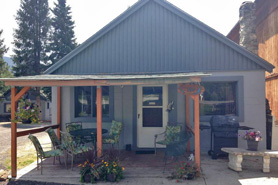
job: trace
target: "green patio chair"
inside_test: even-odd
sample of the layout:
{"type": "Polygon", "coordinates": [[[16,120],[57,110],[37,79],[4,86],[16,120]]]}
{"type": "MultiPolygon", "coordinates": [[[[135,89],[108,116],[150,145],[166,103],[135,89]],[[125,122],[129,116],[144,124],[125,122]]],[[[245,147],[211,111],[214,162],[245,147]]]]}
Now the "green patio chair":
{"type": "Polygon", "coordinates": [[[60,132],[62,137],[62,143],[63,147],[66,152],[66,158],[65,162],[67,163],[68,159],[68,155],[72,156],[71,157],[71,168],[73,171],[73,166],[74,158],[76,155],[81,154],[90,150],[91,150],[91,147],[85,146],[86,145],[81,145],[74,140],[72,136],[68,133],[62,132],[60,132]]]}
{"type": "Polygon", "coordinates": [[[173,126],[168,125],[167,127],[166,125],[166,129],[163,133],[157,134],[154,137],[154,142],[155,154],[156,156],[157,149],[156,145],[158,144],[167,146],[168,145],[179,141],[180,137],[180,135],[179,135],[182,129],[183,128],[179,125],[173,126]],[[163,136],[163,139],[158,141],[157,140],[159,135],[163,136]]]}
{"type": "MultiPolygon", "coordinates": [[[[72,122],[70,123],[66,123],[66,129],[67,133],[70,133],[71,131],[78,130],[82,129],[82,122],[72,122]]],[[[79,143],[79,145],[82,141],[83,140],[79,137],[74,137],[75,142],[79,143]]]]}
{"type": "Polygon", "coordinates": [[[114,120],[113,119],[111,127],[107,136],[103,136],[103,139],[102,137],[103,144],[112,144],[112,147],[114,147],[114,144],[117,144],[119,149],[119,142],[121,131],[123,127],[123,124],[120,122],[118,122],[114,120]]]}
{"type": "MultiPolygon", "coordinates": [[[[63,150],[62,147],[61,143],[53,129],[51,127],[46,130],[45,131],[49,136],[51,141],[52,147],[52,149],[58,149],[63,150]]],[[[56,158],[54,155],[54,164],[55,162],[56,158]]]]}
{"type": "Polygon", "coordinates": [[[52,128],[48,128],[48,129],[44,131],[49,135],[52,145],[53,149],[61,149],[61,143],[56,134],[52,128]]]}
{"type": "MultiPolygon", "coordinates": [[[[38,159],[40,158],[41,160],[41,175],[42,173],[43,159],[49,158],[52,157],[58,157],[63,156],[63,154],[62,150],[58,149],[56,149],[44,152],[44,151],[39,141],[36,136],[34,136],[30,134],[29,134],[28,138],[31,140],[35,147],[37,155],[37,169],[39,169],[38,159]]],[[[59,160],[60,164],[61,163],[60,161],[60,157],[59,160]]],[[[54,159],[54,163],[55,165],[55,161],[54,159]]]]}
{"type": "Polygon", "coordinates": [[[82,129],[82,122],[72,122],[70,123],[66,123],[66,129],[68,133],[71,131],[82,129]]]}

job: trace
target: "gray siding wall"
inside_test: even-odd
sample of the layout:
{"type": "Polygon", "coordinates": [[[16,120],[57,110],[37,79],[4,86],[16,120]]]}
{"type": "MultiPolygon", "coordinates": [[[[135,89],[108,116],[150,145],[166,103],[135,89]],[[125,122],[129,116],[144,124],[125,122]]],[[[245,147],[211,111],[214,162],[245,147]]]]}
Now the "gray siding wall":
{"type": "MultiPolygon", "coordinates": [[[[240,123],[241,126],[247,126],[252,127],[256,130],[260,130],[264,136],[266,135],[265,124],[265,94],[264,71],[250,71],[240,72],[236,71],[232,72],[216,72],[212,74],[212,78],[220,77],[218,78],[229,77],[243,77],[243,100],[242,98],[243,104],[244,119],[240,123]]],[[[134,86],[124,86],[123,88],[119,86],[114,86],[114,119],[123,122],[124,128],[121,137],[121,148],[124,148],[126,144],[136,145],[136,139],[137,109],[136,102],[137,100],[134,86]]],[[[175,105],[175,109],[169,113],[169,121],[181,123],[185,123],[185,97],[177,92],[177,85],[169,85],[168,92],[169,90],[169,97],[168,95],[169,102],[173,100],[175,105]]],[[[73,87],[62,87],[62,131],[65,127],[65,123],[72,121],[70,114],[70,107],[75,105],[71,102],[75,102],[71,98],[73,92],[73,87]]],[[[210,147],[210,130],[202,130],[200,133],[201,153],[206,153],[210,147]]],[[[56,95],[57,91],[55,87],[51,89],[53,94],[52,99],[53,100],[52,107],[52,123],[55,124],[57,115],[56,102],[56,95]]],[[[190,122],[193,126],[193,102],[191,99],[190,104],[190,122]]],[[[239,137],[238,142],[239,147],[246,148],[246,141],[240,138],[239,137]]],[[[92,121],[93,122],[84,122],[84,127],[96,127],[96,123],[92,121]]],[[[111,122],[103,122],[103,128],[109,129],[111,125],[111,122]]],[[[259,146],[262,150],[266,145],[266,140],[263,140],[259,146]]],[[[239,134],[243,134],[245,132],[240,130],[239,134]]],[[[190,142],[194,143],[193,137],[190,142]]],[[[203,122],[203,124],[208,124],[208,122],[203,122]]]]}
{"type": "MultiPolygon", "coordinates": [[[[65,64],[56,70],[53,74],[87,74],[110,73],[157,73],[205,71],[237,71],[263,69],[260,66],[226,44],[205,32],[189,22],[159,5],[154,1],[150,1],[103,36],[87,47],[65,64]]],[[[189,19],[193,19],[188,15],[189,19]]]]}
{"type": "MultiPolygon", "coordinates": [[[[240,123],[241,126],[247,126],[252,127],[256,130],[262,131],[263,136],[266,136],[265,103],[265,74],[263,71],[241,72],[236,71],[234,72],[215,72],[211,74],[213,78],[219,77],[220,79],[224,77],[243,77],[243,99],[240,101],[243,101],[242,106],[243,106],[244,118],[240,123]]],[[[207,153],[210,148],[210,130],[200,130],[200,135],[201,153],[207,153]]],[[[178,94],[178,121],[185,123],[185,100],[184,96],[178,94]]],[[[239,136],[238,141],[238,146],[242,148],[246,148],[246,141],[240,138],[239,136]]],[[[193,126],[193,117],[194,113],[192,111],[193,107],[193,103],[191,100],[190,105],[190,115],[191,117],[190,122],[193,126]]],[[[259,148],[265,149],[266,145],[266,140],[262,140],[264,141],[260,142],[259,148]]],[[[239,134],[242,136],[245,131],[240,131],[239,134]]],[[[210,124],[207,122],[200,122],[203,124],[210,124]]],[[[191,142],[194,142],[194,139],[191,139],[191,142]]]]}

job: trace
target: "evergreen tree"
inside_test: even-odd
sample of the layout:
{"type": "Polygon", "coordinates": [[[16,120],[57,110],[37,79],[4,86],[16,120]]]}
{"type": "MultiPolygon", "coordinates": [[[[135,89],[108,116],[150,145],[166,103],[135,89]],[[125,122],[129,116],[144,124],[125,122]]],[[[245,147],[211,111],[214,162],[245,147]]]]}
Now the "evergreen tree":
{"type": "Polygon", "coordinates": [[[53,34],[51,35],[50,48],[51,53],[50,58],[53,64],[62,58],[74,49],[75,49],[77,45],[76,40],[74,33],[74,21],[72,21],[71,13],[71,9],[70,6],[66,5],[66,0],[58,0],[58,3],[54,3],[55,5],[54,9],[52,11],[54,15],[52,19],[52,23],[51,23],[53,31],[53,34]]]}
{"type": "MultiPolygon", "coordinates": [[[[7,63],[5,62],[3,58],[4,54],[8,51],[8,49],[4,44],[4,39],[1,39],[1,36],[3,32],[3,30],[0,30],[0,78],[12,77],[12,75],[10,71],[9,72],[9,67],[7,63]]],[[[3,81],[1,81],[0,84],[0,96],[4,96],[3,95],[9,88],[9,86],[5,86],[3,81]]]]}
{"type": "Polygon", "coordinates": [[[15,62],[15,66],[13,68],[16,76],[33,75],[37,75],[44,71],[46,67],[47,63],[47,54],[46,50],[49,39],[49,34],[50,22],[49,13],[48,0],[21,0],[20,7],[16,15],[16,20],[19,27],[15,30],[14,37],[14,48],[13,50],[15,54],[13,57],[13,61],[15,62]]]}

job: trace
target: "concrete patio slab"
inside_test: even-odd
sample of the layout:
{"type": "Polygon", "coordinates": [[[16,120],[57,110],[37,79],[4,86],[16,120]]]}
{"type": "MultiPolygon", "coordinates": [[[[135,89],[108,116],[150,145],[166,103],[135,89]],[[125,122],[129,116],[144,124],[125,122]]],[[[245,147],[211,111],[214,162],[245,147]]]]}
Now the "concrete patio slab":
{"type": "MultiPolygon", "coordinates": [[[[271,185],[278,184],[278,159],[271,159],[271,173],[262,173],[262,167],[263,163],[261,158],[253,157],[246,157],[242,164],[243,172],[236,172],[228,169],[228,158],[222,158],[217,160],[213,160],[207,155],[201,155],[202,176],[194,180],[186,181],[182,181],[183,184],[198,185],[254,185],[258,184],[271,185]]],[[[163,173],[163,155],[161,152],[158,157],[151,154],[136,154],[131,153],[122,163],[125,168],[125,178],[119,184],[127,185],[128,184],[136,185],[142,184],[146,185],[165,184],[177,184],[176,180],[169,180],[167,178],[172,170],[172,165],[167,165],[165,173],[163,173]]],[[[69,184],[83,184],[79,182],[79,170],[76,166],[73,170],[66,170],[64,165],[52,164],[52,159],[44,161],[43,175],[40,175],[40,170],[36,170],[36,162],[18,172],[18,180],[24,180],[44,182],[62,183],[69,184]]],[[[99,182],[96,184],[108,184],[104,182],[99,182]]]]}

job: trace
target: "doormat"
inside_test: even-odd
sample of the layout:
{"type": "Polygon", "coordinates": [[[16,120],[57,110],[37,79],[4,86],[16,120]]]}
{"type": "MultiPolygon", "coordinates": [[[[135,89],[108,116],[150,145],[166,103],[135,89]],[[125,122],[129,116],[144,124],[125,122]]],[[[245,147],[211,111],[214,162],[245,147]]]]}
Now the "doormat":
{"type": "Polygon", "coordinates": [[[139,154],[153,154],[156,152],[153,150],[145,150],[143,151],[137,151],[134,153],[139,154]]]}

